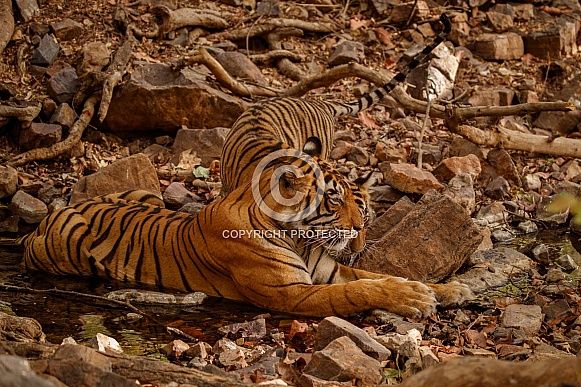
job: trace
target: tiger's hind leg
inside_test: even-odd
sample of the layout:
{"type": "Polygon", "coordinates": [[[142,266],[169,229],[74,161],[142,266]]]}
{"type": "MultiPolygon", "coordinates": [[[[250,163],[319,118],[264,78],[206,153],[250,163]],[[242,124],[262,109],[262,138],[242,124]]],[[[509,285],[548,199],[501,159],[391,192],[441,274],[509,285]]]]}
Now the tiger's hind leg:
{"type": "Polygon", "coordinates": [[[97,275],[104,270],[101,266],[89,252],[94,241],[94,237],[90,230],[88,220],[74,207],[63,207],[44,219],[35,231],[22,238],[21,242],[24,246],[24,263],[26,267],[33,270],[44,271],[56,274],[89,275],[97,275]]]}

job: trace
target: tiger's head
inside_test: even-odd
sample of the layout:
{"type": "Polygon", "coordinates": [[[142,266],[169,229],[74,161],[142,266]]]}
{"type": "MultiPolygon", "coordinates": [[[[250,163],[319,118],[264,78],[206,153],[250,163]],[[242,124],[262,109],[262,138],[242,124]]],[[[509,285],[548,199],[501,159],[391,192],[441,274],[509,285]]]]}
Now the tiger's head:
{"type": "Polygon", "coordinates": [[[345,252],[358,253],[365,249],[365,228],[371,221],[373,216],[366,187],[370,181],[370,175],[355,182],[351,181],[343,176],[328,163],[316,157],[306,156],[303,152],[292,150],[295,154],[279,158],[268,167],[268,171],[258,181],[254,181],[253,190],[260,190],[260,198],[265,206],[261,210],[277,221],[280,226],[300,238],[308,239],[308,243],[325,248],[332,256],[338,256],[345,252]]]}

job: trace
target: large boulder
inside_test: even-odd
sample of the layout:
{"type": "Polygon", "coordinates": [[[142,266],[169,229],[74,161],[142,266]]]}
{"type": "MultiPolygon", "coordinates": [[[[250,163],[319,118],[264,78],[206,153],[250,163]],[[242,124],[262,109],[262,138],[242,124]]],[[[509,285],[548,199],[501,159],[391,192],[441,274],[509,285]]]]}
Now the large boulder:
{"type": "Polygon", "coordinates": [[[170,132],[175,132],[184,125],[188,127],[199,128],[231,127],[235,120],[243,113],[248,104],[240,99],[211,87],[207,83],[204,76],[190,69],[185,69],[180,72],[174,72],[169,65],[157,64],[149,64],[143,66],[135,71],[127,83],[117,89],[112,99],[107,116],[104,122],[108,129],[115,132],[132,131],[162,130],[170,132]]]}

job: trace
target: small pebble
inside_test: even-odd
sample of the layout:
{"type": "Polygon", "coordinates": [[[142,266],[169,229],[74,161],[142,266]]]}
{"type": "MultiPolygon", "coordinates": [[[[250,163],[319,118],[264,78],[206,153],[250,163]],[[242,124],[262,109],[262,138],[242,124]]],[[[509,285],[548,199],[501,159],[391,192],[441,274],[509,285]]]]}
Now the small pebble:
{"type": "Polygon", "coordinates": [[[556,261],[556,262],[564,271],[569,272],[575,270],[579,268],[579,266],[571,256],[567,254],[563,255],[561,255],[556,261]]]}
{"type": "Polygon", "coordinates": [[[494,230],[491,235],[491,239],[496,242],[505,242],[514,239],[514,235],[510,232],[506,230],[494,230]]]}
{"type": "Polygon", "coordinates": [[[528,220],[529,221],[524,221],[519,223],[517,227],[517,229],[525,233],[534,233],[538,231],[538,228],[535,222],[528,220]]]}

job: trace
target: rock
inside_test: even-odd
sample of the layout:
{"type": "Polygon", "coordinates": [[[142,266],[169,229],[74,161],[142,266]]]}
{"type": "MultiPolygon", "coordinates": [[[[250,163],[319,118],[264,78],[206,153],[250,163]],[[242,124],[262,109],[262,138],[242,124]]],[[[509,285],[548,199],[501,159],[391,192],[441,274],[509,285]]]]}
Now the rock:
{"type": "Polygon", "coordinates": [[[440,361],[430,348],[429,346],[420,346],[419,351],[420,349],[420,354],[421,358],[422,368],[425,369],[435,365],[439,363],[440,361]]]}
{"type": "Polygon", "coordinates": [[[486,12],[486,16],[490,24],[495,32],[503,32],[508,30],[512,28],[514,23],[513,20],[513,16],[502,13],[490,11],[486,12]]]}
{"type": "Polygon", "coordinates": [[[578,161],[576,160],[570,160],[561,166],[560,171],[561,172],[565,175],[565,180],[572,180],[576,177],[581,175],[581,166],[580,166],[578,161]]]}
{"type": "Polygon", "coordinates": [[[536,233],[538,230],[536,223],[530,220],[526,221],[524,221],[519,223],[517,227],[518,230],[522,232],[527,234],[530,233],[536,233]]]}
{"type": "Polygon", "coordinates": [[[204,368],[207,364],[208,366],[208,362],[202,358],[198,357],[194,357],[188,362],[187,366],[190,367],[200,369],[204,368]]]}
{"type": "Polygon", "coordinates": [[[202,161],[202,165],[209,166],[212,161],[220,159],[226,136],[227,136],[230,129],[219,127],[210,129],[180,129],[177,133],[172,149],[174,156],[173,160],[174,164],[178,164],[179,155],[184,151],[191,149],[202,161]]]}
{"type": "Polygon", "coordinates": [[[71,128],[75,121],[77,117],[76,112],[66,103],[61,103],[56,109],[49,119],[49,124],[57,124],[67,130],[71,128]]]}
{"type": "Polygon", "coordinates": [[[245,354],[243,350],[239,348],[229,349],[225,350],[218,355],[218,362],[224,367],[229,370],[234,369],[238,369],[243,368],[248,366],[248,364],[245,360],[245,354]]]}
{"type": "Polygon", "coordinates": [[[512,304],[507,306],[502,316],[501,326],[505,328],[516,328],[521,330],[528,335],[534,335],[540,330],[543,320],[543,315],[541,309],[538,305],[532,305],[512,304]]]}
{"type": "Polygon", "coordinates": [[[193,358],[206,359],[212,351],[212,347],[208,344],[204,342],[199,342],[191,345],[190,348],[186,351],[185,356],[187,358],[193,358]]]}
{"type": "Polygon", "coordinates": [[[218,329],[218,333],[222,335],[227,336],[231,339],[238,338],[258,339],[262,338],[267,335],[266,326],[266,322],[264,318],[259,318],[254,320],[253,320],[242,323],[235,323],[223,326],[218,329]]]}
{"type": "Polygon", "coordinates": [[[551,283],[557,283],[562,281],[566,279],[565,275],[560,269],[556,268],[550,268],[547,272],[545,276],[545,278],[546,282],[551,283]]]}
{"type": "Polygon", "coordinates": [[[98,333],[89,341],[89,347],[93,348],[103,353],[114,354],[123,354],[123,351],[118,342],[113,338],[100,333],[98,333]]]}
{"type": "Polygon", "coordinates": [[[370,195],[370,199],[372,202],[389,203],[394,203],[401,199],[404,195],[403,193],[387,185],[383,185],[381,186],[374,186],[369,188],[368,191],[370,195]]]}
{"type": "Polygon", "coordinates": [[[355,146],[352,144],[348,142],[344,141],[337,141],[332,150],[330,156],[331,159],[338,160],[345,157],[349,151],[351,151],[355,146]]]}
{"type": "Polygon", "coordinates": [[[30,64],[40,66],[49,66],[53,64],[57,57],[59,52],[60,46],[51,35],[47,34],[41,39],[38,47],[34,51],[30,60],[30,64]]]}
{"type": "Polygon", "coordinates": [[[56,350],[52,358],[54,360],[64,360],[73,359],[90,364],[106,372],[112,372],[112,364],[105,355],[96,351],[92,348],[82,345],[64,343],[60,345],[56,350]]]}
{"type": "Polygon", "coordinates": [[[550,321],[554,319],[559,318],[563,316],[572,314],[572,310],[570,306],[564,298],[559,300],[555,301],[548,305],[543,307],[542,311],[545,315],[545,320],[550,321]]]}
{"type": "Polygon", "coordinates": [[[499,176],[494,179],[486,186],[485,190],[485,194],[493,199],[498,200],[510,197],[510,185],[506,179],[501,176],[499,176]]]}
{"type": "Polygon", "coordinates": [[[573,54],[576,54],[577,48],[575,41],[579,27],[573,23],[563,22],[552,26],[543,31],[532,31],[523,36],[524,46],[524,51],[537,57],[543,60],[550,58],[552,60],[558,60],[573,54]]]}
{"type": "Polygon", "coordinates": [[[174,294],[151,291],[136,289],[126,289],[124,290],[118,290],[107,293],[107,298],[119,301],[129,302],[133,304],[160,305],[166,305],[177,304],[185,307],[198,306],[204,303],[207,297],[206,293],[196,292],[185,294],[174,294]]]}
{"type": "Polygon", "coordinates": [[[40,11],[37,0],[16,0],[15,2],[18,7],[20,14],[26,23],[32,19],[40,13],[40,11]]]}
{"type": "Polygon", "coordinates": [[[276,2],[272,0],[262,0],[257,4],[256,9],[256,14],[263,16],[271,16],[275,17],[280,15],[282,13],[280,5],[276,2]]]}
{"type": "Polygon", "coordinates": [[[495,358],[497,357],[495,353],[484,349],[478,348],[470,348],[464,347],[462,351],[464,355],[477,357],[486,358],[495,358]]]}
{"type": "Polygon", "coordinates": [[[197,202],[190,202],[192,203],[187,203],[178,209],[179,212],[183,212],[191,214],[195,214],[199,212],[204,208],[205,208],[205,204],[197,202]]]}
{"type": "MultiPolygon", "coordinates": [[[[530,358],[530,362],[537,365],[541,363],[538,362],[554,359],[578,359],[575,355],[562,351],[552,346],[542,343],[534,347],[533,354],[530,358]]],[[[562,378],[562,373],[567,371],[564,369],[555,369],[553,380],[553,384],[557,373],[562,378]]],[[[563,386],[567,384],[566,382],[562,382],[563,386]]]]}
{"type": "Polygon", "coordinates": [[[580,267],[579,266],[568,253],[563,255],[559,256],[555,262],[565,271],[568,272],[575,270],[576,270],[580,267]]]}
{"type": "Polygon", "coordinates": [[[357,136],[353,130],[347,129],[345,130],[336,130],[333,134],[333,140],[334,142],[339,141],[347,141],[354,142],[357,140],[357,136]]]}
{"type": "Polygon", "coordinates": [[[393,187],[401,191],[409,193],[418,193],[423,194],[431,189],[442,190],[444,187],[431,173],[420,169],[410,164],[403,164],[389,163],[383,171],[386,182],[393,187]]]}
{"type": "Polygon", "coordinates": [[[77,67],[77,74],[80,76],[92,71],[100,71],[109,64],[111,52],[103,42],[92,42],[83,46],[81,50],[81,59],[77,67]]]}
{"type": "Polygon", "coordinates": [[[8,207],[13,214],[18,216],[27,223],[32,224],[40,223],[48,213],[48,207],[41,201],[28,194],[21,190],[19,190],[14,195],[8,207]]]}
{"type": "Polygon", "coordinates": [[[417,2],[409,2],[395,3],[396,5],[390,10],[389,15],[389,20],[390,24],[398,24],[403,22],[407,22],[413,11],[413,20],[421,19],[429,14],[429,5],[424,1],[420,0],[417,2]]]}
{"type": "Polygon", "coordinates": [[[68,204],[67,200],[61,197],[57,198],[56,198],[48,205],[48,209],[49,213],[51,213],[59,209],[68,205],[68,204]]]}
{"type": "Polygon", "coordinates": [[[61,197],[61,189],[56,188],[54,185],[50,184],[44,184],[42,188],[41,187],[37,193],[37,195],[38,199],[48,205],[49,204],[54,200],[61,197]]]}
{"type": "Polygon", "coordinates": [[[402,356],[406,358],[420,359],[419,344],[421,341],[421,335],[418,330],[413,329],[405,335],[396,333],[389,333],[385,335],[379,335],[376,340],[398,356],[402,356]]]}
{"type": "Polygon", "coordinates": [[[485,158],[480,147],[477,145],[467,140],[460,136],[454,136],[450,145],[450,156],[455,157],[460,157],[467,156],[471,154],[477,156],[479,160],[484,160],[485,158]]]}
{"type": "Polygon", "coordinates": [[[19,132],[19,146],[23,151],[50,146],[60,141],[62,137],[62,127],[57,124],[50,124],[33,122],[28,128],[22,128],[19,132]]]}
{"type": "Polygon", "coordinates": [[[462,173],[454,177],[448,182],[448,185],[443,193],[443,195],[450,198],[455,202],[464,208],[467,214],[470,215],[475,211],[476,202],[475,197],[475,192],[473,186],[472,175],[468,173],[462,173]]]}
{"type": "Polygon", "coordinates": [[[577,110],[569,112],[542,112],[533,123],[535,127],[548,130],[555,136],[566,136],[574,130],[581,121],[581,112],[577,110]]]}
{"type": "Polygon", "coordinates": [[[319,323],[315,339],[314,351],[319,351],[326,347],[332,341],[339,337],[345,336],[352,340],[358,348],[362,350],[367,355],[380,361],[387,360],[391,355],[390,351],[369,336],[365,331],[346,321],[337,317],[327,317],[319,323]]]}
{"type": "Polygon", "coordinates": [[[357,268],[373,272],[395,275],[421,281],[437,282],[456,271],[476,249],[482,240],[482,235],[464,209],[447,197],[437,196],[434,200],[416,205],[405,213],[401,220],[382,235],[380,240],[374,244],[374,250],[382,253],[368,254],[360,258],[355,264],[357,268]]]}
{"type": "Polygon", "coordinates": [[[360,147],[356,146],[355,146],[345,155],[346,159],[355,163],[356,165],[361,166],[366,166],[369,162],[369,156],[366,150],[360,147]]]}
{"type": "Polygon", "coordinates": [[[331,54],[328,61],[328,65],[332,67],[343,64],[346,64],[350,62],[354,62],[359,63],[364,57],[364,47],[362,43],[351,41],[343,41],[336,46],[334,50],[331,54]]]}
{"type": "Polygon", "coordinates": [[[379,161],[386,162],[392,162],[397,163],[401,162],[403,163],[407,162],[407,153],[406,149],[399,145],[391,142],[387,143],[378,140],[375,150],[375,155],[379,161]]]}
{"type": "Polygon", "coordinates": [[[366,386],[376,386],[382,379],[380,372],[380,362],[366,355],[347,337],[339,337],[331,342],[322,350],[314,352],[311,360],[304,369],[303,373],[309,375],[325,380],[343,382],[356,380],[357,385],[366,386]]]}
{"type": "Polygon", "coordinates": [[[464,173],[471,174],[472,180],[476,180],[480,175],[482,171],[480,161],[476,155],[472,154],[469,154],[461,157],[451,157],[444,160],[433,170],[433,175],[441,181],[447,182],[454,177],[464,173]]]}
{"type": "Polygon", "coordinates": [[[521,179],[515,164],[510,155],[507,151],[503,149],[499,149],[495,148],[490,151],[487,156],[487,160],[495,169],[499,175],[503,177],[510,182],[512,182],[520,186],[521,184],[521,179]]]}
{"type": "Polygon", "coordinates": [[[6,165],[0,165],[0,199],[2,199],[13,196],[16,193],[18,185],[18,173],[13,167],[6,165]]]}
{"type": "Polygon", "coordinates": [[[478,55],[487,60],[505,60],[520,59],[524,53],[524,45],[522,37],[515,33],[511,32],[500,34],[494,34],[486,33],[479,35],[474,43],[474,48],[473,52],[478,55]]]}
{"type": "Polygon", "coordinates": [[[406,196],[404,196],[388,209],[370,225],[366,232],[366,240],[371,241],[377,241],[380,239],[409,213],[415,206],[406,196]]]}
{"type": "Polygon", "coordinates": [[[174,359],[179,359],[185,352],[189,350],[189,345],[182,341],[183,340],[174,340],[169,343],[161,349],[161,352],[169,358],[174,359]]]}
{"type": "Polygon", "coordinates": [[[526,175],[523,179],[523,188],[528,191],[537,191],[540,189],[542,184],[539,176],[535,174],[528,174],[530,175],[526,175]]]}
{"type": "Polygon", "coordinates": [[[536,212],[536,216],[539,221],[545,222],[553,225],[557,225],[566,223],[569,215],[569,208],[566,209],[560,212],[549,211],[549,205],[555,200],[556,196],[542,196],[537,206],[536,212]]]}
{"type": "Polygon", "coordinates": [[[579,197],[577,198],[581,197],[581,185],[577,183],[570,181],[561,181],[556,185],[554,189],[554,193],[557,194],[566,193],[572,196],[579,197]]]}
{"type": "Polygon", "coordinates": [[[515,250],[507,248],[494,248],[496,249],[484,250],[475,252],[465,265],[471,268],[461,274],[453,275],[449,281],[456,281],[468,285],[475,292],[480,293],[492,288],[504,286],[508,284],[520,275],[524,276],[532,266],[533,262],[531,259],[515,250]]]}
{"type": "Polygon", "coordinates": [[[486,226],[492,227],[505,222],[506,219],[508,219],[509,215],[502,203],[498,202],[494,202],[489,205],[482,207],[479,211],[474,221],[478,225],[483,227],[486,226]]]}
{"type": "Polygon", "coordinates": [[[243,112],[248,104],[240,99],[210,87],[205,80],[205,76],[201,76],[190,69],[184,69],[178,73],[174,72],[169,65],[159,64],[148,64],[139,68],[132,73],[129,81],[116,89],[105,122],[106,126],[113,131],[137,131],[160,130],[174,132],[183,125],[195,128],[202,128],[231,127],[234,122],[243,112]],[[165,102],[162,104],[149,104],[152,100],[165,102]]]}
{"type": "Polygon", "coordinates": [[[28,360],[22,357],[4,354],[0,354],[0,385],[8,387],[58,387],[53,382],[36,374],[31,368],[28,360]]]}
{"type": "Polygon", "coordinates": [[[49,360],[46,366],[46,374],[51,375],[56,378],[65,385],[72,386],[107,386],[130,387],[135,386],[136,381],[127,379],[111,372],[106,372],[97,367],[85,362],[80,361],[74,359],[49,360]]]}
{"type": "Polygon", "coordinates": [[[67,103],[71,104],[74,94],[81,88],[81,84],[75,71],[71,68],[65,67],[52,76],[47,83],[47,92],[52,99],[58,103],[67,103]]]}
{"type": "Polygon", "coordinates": [[[84,30],[83,25],[69,18],[66,18],[55,22],[50,25],[56,36],[60,41],[66,41],[74,39],[78,37],[83,34],[84,30]]]}
{"type": "Polygon", "coordinates": [[[494,230],[491,235],[491,239],[496,242],[504,242],[509,241],[515,238],[515,236],[510,232],[506,230],[494,230]]]}
{"type": "Polygon", "coordinates": [[[468,103],[474,106],[507,106],[511,105],[514,97],[514,90],[501,87],[500,88],[490,89],[484,89],[476,91],[468,98],[468,103]]]}
{"type": "Polygon", "coordinates": [[[190,203],[201,199],[186,189],[181,183],[177,182],[172,182],[166,189],[163,194],[163,199],[166,204],[173,206],[182,206],[188,203],[190,203]]]}
{"type": "Polygon", "coordinates": [[[267,84],[260,70],[245,54],[235,51],[230,52],[221,52],[214,56],[215,58],[229,74],[235,78],[246,80],[249,80],[261,86],[266,86],[267,84]]]}
{"type": "Polygon", "coordinates": [[[19,229],[19,217],[16,215],[12,215],[11,212],[5,209],[0,209],[0,233],[8,232],[9,233],[17,233],[19,229]]]}
{"type": "Polygon", "coordinates": [[[493,243],[491,237],[491,232],[489,228],[487,227],[480,227],[480,231],[483,236],[483,239],[480,245],[478,246],[477,251],[484,250],[488,250],[494,248],[493,243]]]}
{"type": "Polygon", "coordinates": [[[540,244],[536,245],[531,251],[532,257],[535,261],[545,264],[549,264],[550,263],[548,247],[544,244],[540,244]]]}
{"type": "Polygon", "coordinates": [[[238,347],[234,341],[224,338],[217,340],[216,342],[212,348],[212,352],[216,355],[218,355],[223,352],[229,350],[234,350],[238,348],[238,347]]]}
{"type": "Polygon", "coordinates": [[[134,189],[141,189],[149,191],[160,197],[161,197],[159,182],[155,168],[147,157],[142,154],[138,154],[119,160],[93,174],[81,177],[73,187],[71,193],[70,204],[74,204],[87,199],[106,194],[121,192],[134,189]]]}
{"type": "Polygon", "coordinates": [[[7,314],[3,312],[0,312],[0,340],[7,340],[28,343],[46,343],[46,337],[39,322],[32,318],[13,316],[7,314]]]}

